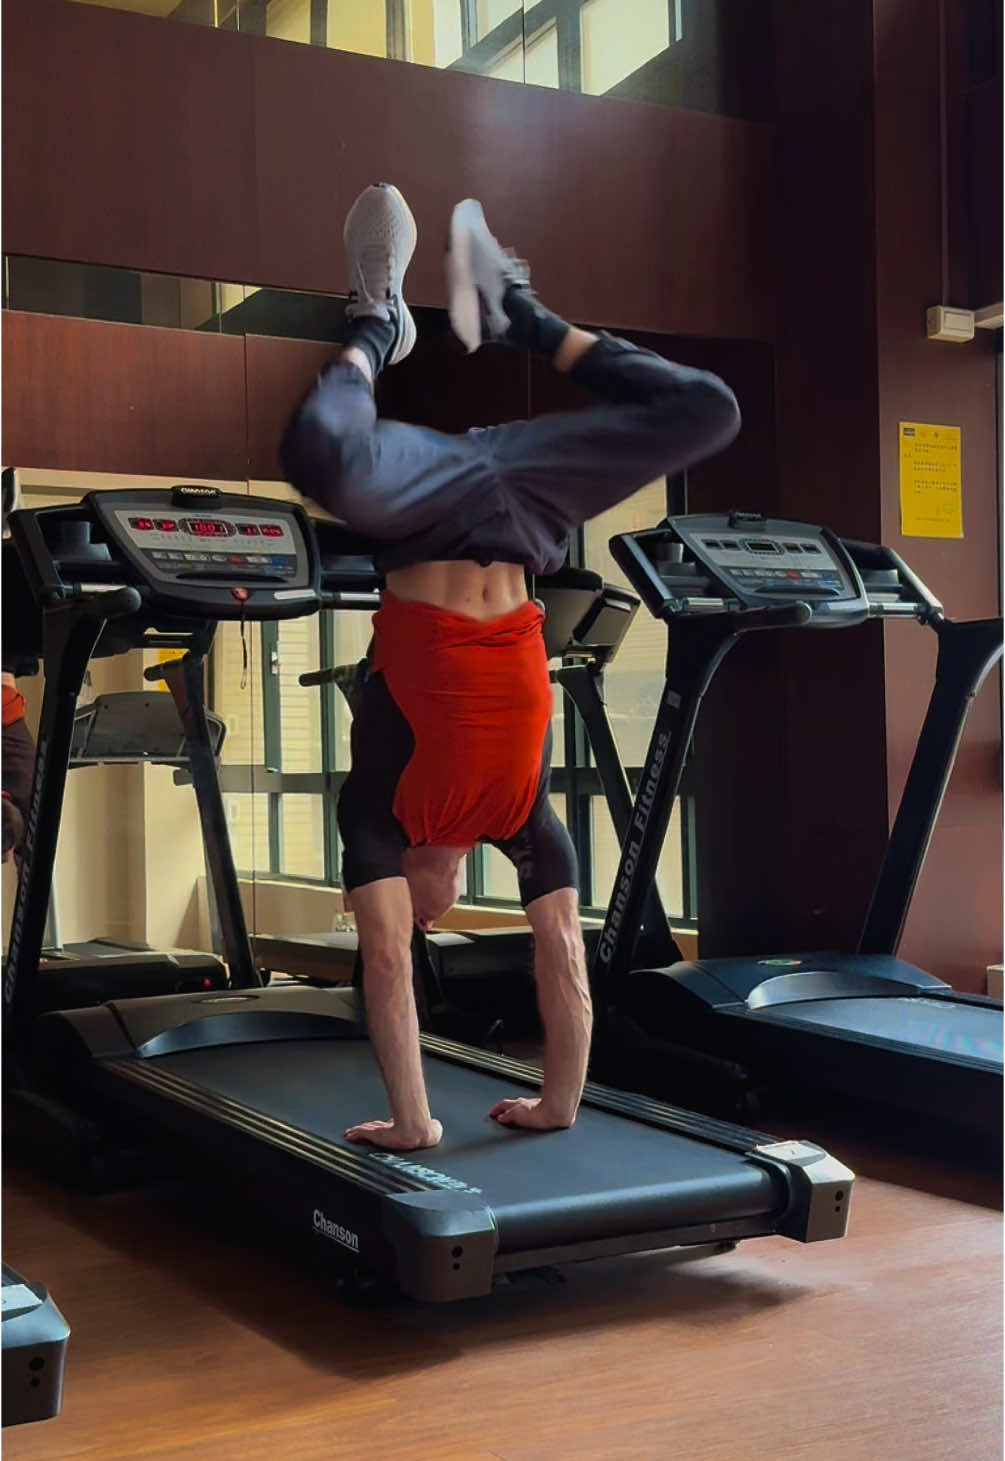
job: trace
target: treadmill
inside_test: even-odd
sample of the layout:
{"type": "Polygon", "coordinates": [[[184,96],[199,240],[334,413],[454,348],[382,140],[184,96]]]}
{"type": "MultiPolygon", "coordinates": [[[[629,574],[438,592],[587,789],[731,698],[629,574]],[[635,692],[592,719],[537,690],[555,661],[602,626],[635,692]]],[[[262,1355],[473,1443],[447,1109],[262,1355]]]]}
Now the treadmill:
{"type": "MultiPolygon", "coordinates": [[[[632,810],[632,791],[618,752],[604,703],[604,674],[621,646],[639,608],[639,599],[586,570],[566,567],[533,580],[533,595],[546,613],[544,631],[547,659],[561,661],[551,674],[576,709],[587,736],[596,772],[620,842],[627,832],[632,810]]],[[[528,928],[500,927],[476,930],[415,931],[413,943],[414,986],[422,1029],[480,1043],[497,1042],[504,1030],[507,1036],[537,1027],[538,1017],[533,972],[533,941],[528,928]]],[[[361,973],[356,932],[352,929],[292,935],[256,934],[252,941],[260,971],[282,973],[308,983],[361,985],[361,973]]],[[[325,601],[338,608],[378,608],[377,575],[370,558],[359,559],[356,592],[347,592],[347,574],[352,568],[345,555],[326,553],[326,524],[317,524],[324,583],[329,581],[324,565],[335,556],[338,582],[328,593],[325,601]]],[[[654,884],[638,938],[648,960],[669,963],[682,958],[654,884]]],[[[304,686],[337,685],[352,712],[366,663],[332,667],[300,675],[304,686]]],[[[600,932],[599,923],[583,929],[588,957],[592,954],[600,932]]]]}
{"type": "Polygon", "coordinates": [[[625,844],[593,971],[602,1011],[594,1069],[633,1088],[672,1098],[675,1068],[666,1057],[668,1039],[735,1061],[783,1107],[817,1103],[859,1118],[871,1130],[881,1114],[923,1122],[925,1134],[944,1123],[990,1150],[1001,1147],[1003,1004],[958,990],[896,957],[896,952],[971,702],[1002,651],[1002,619],[956,623],[897,554],[883,547],[844,540],[823,527],[734,513],[675,517],[654,530],[615,536],[610,550],[647,607],[668,629],[667,678],[637,797],[632,839],[625,844]],[[704,693],[726,654],[744,632],[789,626],[822,631],[893,618],[913,620],[938,636],[936,682],[862,933],[855,950],[695,960],[661,967],[634,955],[634,922],[654,873],[704,693]]]}
{"type": "MultiPolygon", "coordinates": [[[[34,999],[38,1009],[85,1005],[109,998],[180,992],[226,987],[226,971],[220,958],[212,953],[178,949],[154,951],[147,945],[102,937],[64,944],[60,937],[56,896],[51,878],[34,999]]],[[[177,750],[182,733],[171,697],[142,693],[119,696],[104,696],[77,711],[72,728],[70,767],[76,767],[112,759],[162,759],[169,746],[177,750]],[[133,724],[128,730],[121,714],[128,701],[133,724]],[[123,736],[137,754],[122,756],[123,736]],[[160,709],[138,710],[138,702],[155,702],[160,709]]],[[[4,665],[19,675],[37,675],[45,634],[59,633],[54,623],[42,620],[35,588],[28,583],[24,560],[11,538],[3,542],[4,665]]],[[[75,526],[66,524],[64,550],[68,572],[100,580],[108,571],[107,548],[83,539],[75,526]]],[[[122,652],[124,646],[107,636],[94,645],[94,657],[122,652]]],[[[62,793],[49,832],[57,838],[62,793]]],[[[221,721],[211,716],[215,744],[219,747],[221,721]]],[[[39,745],[47,745],[45,726],[40,726],[39,745]]],[[[24,875],[26,855],[21,857],[20,880],[24,875]]]]}
{"type": "MultiPolygon", "coordinates": [[[[7,1042],[29,1052],[30,1078],[46,1089],[49,1125],[36,1121],[36,1144],[61,1153],[78,1112],[84,1109],[110,1142],[139,1133],[166,1158],[175,1154],[204,1179],[238,1190],[234,1220],[246,1222],[245,1207],[265,1210],[345,1273],[383,1276],[417,1299],[448,1300],[488,1293],[500,1275],[559,1262],[652,1249],[687,1257],[722,1251],[747,1237],[780,1233],[803,1242],[843,1236],[854,1174],[815,1144],[786,1140],[592,1085],[573,1129],[545,1136],[493,1124],[485,1114],[499,1097],[538,1085],[536,1069],[432,1035],[422,1037],[432,1108],[446,1119],[446,1139],[432,1151],[396,1154],[350,1144],[342,1136],[348,1124],[386,1106],[379,1071],[350,991],[262,985],[250,949],[214,766],[215,797],[200,801],[232,979],[230,990],[110,1002],[94,1008],[32,1016],[32,991],[55,839],[34,839],[18,905],[11,961],[3,990],[7,1042]]],[[[200,775],[212,766],[203,711],[203,662],[217,620],[292,616],[315,611],[321,603],[313,529],[292,503],[201,492],[196,505],[178,488],[175,492],[92,492],[76,506],[38,509],[12,520],[18,548],[29,557],[45,614],[63,627],[47,639],[45,723],[53,734],[33,788],[30,824],[45,825],[39,811],[59,800],[66,771],[74,702],[91,645],[108,630],[130,645],[141,628],[189,638],[185,659],[161,668],[182,711],[190,762],[200,775]],[[109,573],[95,586],[66,573],[60,553],[68,520],[109,548],[109,573]],[[158,524],[169,521],[184,535],[181,556],[165,559],[158,524]],[[268,553],[252,531],[268,529],[268,553]],[[242,552],[208,552],[222,541],[242,552]]],[[[8,1093],[8,1119],[17,1119],[17,1091],[8,1093]]]]}
{"type": "Polygon", "coordinates": [[[2,1318],[0,1324],[2,1343],[2,1423],[4,1427],[45,1420],[57,1416],[61,1410],[66,1350],[70,1334],[69,1326],[44,1286],[27,1280],[4,1264],[2,1268],[2,1318]]]}

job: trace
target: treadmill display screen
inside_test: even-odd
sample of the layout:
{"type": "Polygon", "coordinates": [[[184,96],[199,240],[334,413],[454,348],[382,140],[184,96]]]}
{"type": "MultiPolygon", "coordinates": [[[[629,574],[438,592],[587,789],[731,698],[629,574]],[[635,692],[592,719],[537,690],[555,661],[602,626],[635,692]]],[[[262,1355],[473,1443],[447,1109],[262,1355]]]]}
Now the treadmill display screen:
{"type": "Polygon", "coordinates": [[[186,519],[185,526],[187,531],[195,536],[204,537],[227,537],[233,532],[233,526],[221,519],[186,519]]]}

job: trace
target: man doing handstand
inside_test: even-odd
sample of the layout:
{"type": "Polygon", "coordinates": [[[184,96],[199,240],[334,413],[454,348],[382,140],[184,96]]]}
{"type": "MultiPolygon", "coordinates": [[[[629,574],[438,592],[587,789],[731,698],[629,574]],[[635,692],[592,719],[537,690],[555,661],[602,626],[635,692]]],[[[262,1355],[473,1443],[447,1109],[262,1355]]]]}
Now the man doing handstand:
{"type": "Polygon", "coordinates": [[[549,803],[552,697],[539,606],[528,598],[525,572],[544,574],[562,565],[573,530],[647,484],[722,449],[738,433],[740,418],[735,396],[716,376],[666,361],[625,341],[572,327],[542,307],[530,289],[527,269],[496,243],[477,202],[468,199],[453,210],[447,265],[451,323],[469,351],[495,341],[531,350],[600,398],[587,408],[452,435],[376,417],[374,377],[409,354],[417,332],[401,290],[417,237],[413,217],[397,189],[381,183],[363,191],[348,215],[344,232],[351,282],[346,342],[340,360],[325,370],[287,428],[281,452],[292,485],[352,528],[385,544],[376,562],[386,584],[376,616],[369,668],[352,723],[352,766],[340,794],[338,817],[344,848],[343,883],[357,922],[369,1031],[388,1094],[391,1117],[350,1127],[347,1137],[397,1151],[438,1144],[443,1130],[431,1112],[422,1070],[411,956],[412,923],[425,930],[455,903],[466,855],[480,840],[496,845],[513,863],[534,942],[534,973],[545,1044],[540,1096],[501,1100],[488,1114],[504,1125],[549,1130],[573,1125],[586,1077],[592,1018],[578,905],[576,857],[569,835],[549,803]]]}

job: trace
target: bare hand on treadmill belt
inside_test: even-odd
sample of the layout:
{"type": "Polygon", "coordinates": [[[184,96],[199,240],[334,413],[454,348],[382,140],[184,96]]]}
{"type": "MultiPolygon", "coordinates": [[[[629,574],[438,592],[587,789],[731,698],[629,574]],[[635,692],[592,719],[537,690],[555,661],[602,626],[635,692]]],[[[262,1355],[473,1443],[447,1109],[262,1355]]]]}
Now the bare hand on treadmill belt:
{"type": "Polygon", "coordinates": [[[574,1118],[561,1117],[544,1105],[541,1098],[515,1098],[501,1100],[488,1112],[489,1116],[500,1124],[535,1130],[549,1131],[566,1129],[572,1125],[574,1118]]]}
{"type": "Polygon", "coordinates": [[[443,1128],[439,1120],[431,1119],[426,1125],[406,1127],[391,1120],[376,1120],[356,1125],[346,1130],[345,1136],[349,1141],[361,1143],[366,1142],[383,1149],[395,1151],[409,1151],[435,1146],[442,1140],[443,1128]]]}

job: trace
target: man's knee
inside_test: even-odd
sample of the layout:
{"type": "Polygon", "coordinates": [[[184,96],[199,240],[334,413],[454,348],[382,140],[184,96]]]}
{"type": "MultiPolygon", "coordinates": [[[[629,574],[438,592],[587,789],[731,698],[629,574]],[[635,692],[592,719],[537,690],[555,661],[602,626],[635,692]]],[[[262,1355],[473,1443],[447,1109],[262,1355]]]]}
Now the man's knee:
{"type": "Polygon", "coordinates": [[[373,495],[365,490],[372,467],[374,418],[372,402],[367,393],[357,390],[327,391],[323,379],[294,414],[283,436],[280,455],[286,478],[302,493],[364,533],[369,529],[359,518],[367,516],[373,495]]]}
{"type": "Polygon", "coordinates": [[[741,427],[741,413],[735,394],[726,383],[713,373],[689,368],[677,367],[673,376],[666,379],[654,393],[646,408],[651,430],[675,446],[680,442],[683,425],[704,456],[721,450],[735,438],[741,427]]]}

